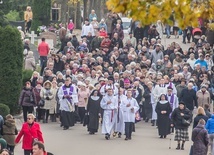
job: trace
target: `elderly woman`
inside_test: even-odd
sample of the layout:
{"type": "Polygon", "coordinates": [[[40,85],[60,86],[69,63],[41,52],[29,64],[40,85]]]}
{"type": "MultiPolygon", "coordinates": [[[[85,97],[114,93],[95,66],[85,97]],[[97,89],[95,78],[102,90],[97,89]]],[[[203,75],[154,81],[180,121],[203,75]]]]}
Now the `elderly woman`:
{"type": "Polygon", "coordinates": [[[189,121],[190,120],[192,116],[191,112],[187,107],[186,109],[185,103],[181,101],[180,103],[179,101],[179,107],[173,110],[171,117],[172,121],[172,122],[171,126],[173,127],[174,126],[176,131],[175,135],[175,139],[174,140],[178,142],[177,148],[175,149],[180,150],[184,150],[184,145],[186,141],[189,141],[188,128],[190,124],[189,121]],[[180,147],[180,143],[182,140],[182,144],[180,147]]]}
{"type": "Polygon", "coordinates": [[[43,123],[48,123],[48,120],[49,114],[52,104],[54,97],[54,92],[52,87],[52,83],[50,81],[46,81],[45,83],[44,81],[43,87],[40,92],[40,96],[44,101],[45,103],[43,107],[42,108],[44,109],[43,116],[43,123]]]}
{"type": "Polygon", "coordinates": [[[78,91],[78,102],[79,100],[78,105],[78,111],[80,118],[81,125],[83,123],[85,112],[88,100],[89,95],[89,91],[86,87],[85,83],[81,82],[80,85],[80,89],[78,91]]]}
{"type": "Polygon", "coordinates": [[[25,70],[32,70],[32,71],[36,69],[36,65],[34,56],[32,51],[29,51],[24,61],[24,66],[25,70]]]}
{"type": "Polygon", "coordinates": [[[206,123],[204,119],[200,119],[197,126],[193,129],[192,134],[192,139],[193,143],[192,152],[193,155],[207,155],[208,147],[209,140],[208,139],[208,135],[207,131],[204,126],[205,126],[205,122],[206,123]]]}
{"type": "Polygon", "coordinates": [[[43,136],[41,131],[40,126],[37,122],[34,122],[35,118],[36,117],[32,114],[28,114],[27,117],[27,122],[26,122],[23,124],[21,129],[18,135],[15,140],[16,145],[20,140],[23,136],[22,148],[24,151],[24,155],[31,155],[32,151],[32,147],[33,142],[38,141],[43,142],[44,144],[43,136]]]}
{"type": "Polygon", "coordinates": [[[23,110],[23,115],[25,123],[27,120],[27,115],[28,113],[32,113],[34,110],[34,106],[37,104],[36,99],[35,92],[33,91],[33,87],[32,87],[30,82],[28,80],[25,84],[25,87],[22,89],[21,94],[19,100],[19,105],[21,105],[23,110]]]}

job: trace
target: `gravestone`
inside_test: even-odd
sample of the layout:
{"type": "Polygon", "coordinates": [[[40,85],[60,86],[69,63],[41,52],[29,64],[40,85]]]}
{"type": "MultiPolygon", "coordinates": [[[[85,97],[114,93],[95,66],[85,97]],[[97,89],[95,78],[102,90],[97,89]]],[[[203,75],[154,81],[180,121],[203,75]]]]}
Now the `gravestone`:
{"type": "Polygon", "coordinates": [[[38,36],[33,32],[35,31],[31,31],[31,34],[27,35],[31,38],[30,41],[31,39],[31,44],[34,44],[35,40],[35,38],[38,36]]]}
{"type": "Polygon", "coordinates": [[[57,42],[57,35],[55,33],[51,32],[47,32],[49,31],[45,32],[41,33],[41,34],[38,40],[38,45],[40,43],[42,38],[45,38],[45,42],[48,43],[50,48],[54,48],[52,47],[56,46],[57,42]]]}
{"type": "Polygon", "coordinates": [[[31,51],[33,51],[36,62],[38,62],[39,58],[39,55],[37,46],[35,46],[35,45],[30,43],[29,46],[31,51]]]}

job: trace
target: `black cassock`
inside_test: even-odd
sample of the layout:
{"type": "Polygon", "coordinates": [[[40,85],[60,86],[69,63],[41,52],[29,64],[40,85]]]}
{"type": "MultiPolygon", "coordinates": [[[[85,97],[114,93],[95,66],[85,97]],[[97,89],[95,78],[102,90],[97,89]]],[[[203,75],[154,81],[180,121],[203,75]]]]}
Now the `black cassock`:
{"type": "Polygon", "coordinates": [[[157,122],[159,135],[160,135],[164,136],[169,134],[170,132],[170,120],[169,116],[172,110],[170,105],[168,101],[159,101],[156,106],[156,110],[155,110],[157,114],[157,122]],[[166,111],[166,114],[161,114],[161,111],[166,111]],[[163,102],[165,103],[162,103],[163,102]]]}
{"type": "Polygon", "coordinates": [[[98,131],[99,123],[99,114],[101,109],[100,106],[101,98],[100,96],[98,100],[93,100],[92,97],[89,97],[87,108],[88,113],[89,111],[89,116],[88,131],[91,132],[96,132],[98,131]]]}

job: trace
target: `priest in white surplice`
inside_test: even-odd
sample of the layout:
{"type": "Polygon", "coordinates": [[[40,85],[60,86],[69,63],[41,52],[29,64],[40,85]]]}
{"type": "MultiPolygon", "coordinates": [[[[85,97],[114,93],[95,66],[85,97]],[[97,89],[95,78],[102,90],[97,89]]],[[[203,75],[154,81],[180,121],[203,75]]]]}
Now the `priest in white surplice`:
{"type": "Polygon", "coordinates": [[[132,90],[128,90],[126,96],[127,94],[127,98],[123,100],[122,101],[121,105],[120,106],[123,112],[123,117],[125,124],[125,133],[126,137],[125,140],[131,140],[131,136],[132,134],[133,128],[135,121],[135,113],[139,110],[139,106],[135,98],[132,97],[132,90]]]}
{"type": "Polygon", "coordinates": [[[105,138],[108,140],[110,139],[110,135],[113,129],[114,128],[115,128],[117,116],[118,102],[118,97],[113,95],[113,90],[112,88],[108,88],[107,91],[107,93],[103,98],[100,103],[101,107],[104,111],[102,123],[102,134],[105,134],[105,138]]]}

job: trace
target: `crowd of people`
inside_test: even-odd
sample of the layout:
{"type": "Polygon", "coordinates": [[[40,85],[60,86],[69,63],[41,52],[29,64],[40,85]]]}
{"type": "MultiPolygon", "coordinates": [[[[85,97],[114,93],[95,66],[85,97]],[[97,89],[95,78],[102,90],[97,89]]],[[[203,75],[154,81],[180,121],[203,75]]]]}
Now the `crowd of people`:
{"type": "MultiPolygon", "coordinates": [[[[34,71],[31,78],[25,84],[20,96],[19,103],[22,107],[23,111],[23,117],[25,122],[15,141],[17,144],[23,135],[29,138],[32,142],[36,139],[43,142],[42,134],[39,126],[39,122],[47,123],[50,121],[55,122],[59,121],[64,130],[67,130],[78,122],[87,125],[89,134],[94,134],[98,131],[99,123],[102,123],[102,134],[104,134],[106,140],[110,140],[111,135],[120,137],[125,134],[125,140],[132,140],[132,131],[135,131],[135,123],[142,119],[146,122],[151,122],[151,126],[157,126],[159,137],[165,139],[170,132],[175,132],[175,139],[178,143],[176,150],[183,150],[186,141],[189,141],[188,128],[193,121],[194,127],[192,139],[194,143],[192,149],[193,152],[197,151],[198,135],[205,139],[203,150],[207,147],[207,129],[212,143],[213,141],[213,123],[214,118],[213,114],[214,86],[214,63],[213,46],[206,42],[206,37],[202,37],[196,42],[191,42],[189,49],[184,49],[178,43],[173,42],[165,48],[162,42],[164,36],[160,21],[150,26],[142,27],[140,23],[133,22],[131,32],[126,36],[123,31],[123,24],[121,18],[116,14],[109,13],[106,19],[102,19],[99,23],[94,9],[91,14],[82,27],[81,38],[79,41],[76,35],[72,34],[74,26],[70,21],[67,29],[63,23],[59,33],[61,44],[59,51],[54,51],[50,49],[44,37],[38,47],[40,58],[41,73],[34,71]],[[198,119],[193,119],[193,110],[197,107],[203,111],[196,116],[198,119]],[[35,113],[35,123],[32,113],[35,113]],[[203,132],[198,132],[201,127],[203,132]]],[[[28,51],[25,60],[25,68],[35,70],[35,61],[29,60],[34,57],[28,45],[28,41],[25,39],[25,47],[28,51]]],[[[43,150],[45,149],[36,142],[32,149],[32,143],[27,144],[23,140],[23,147],[25,155],[29,155],[32,150],[43,150]]],[[[175,32],[179,30],[176,25],[174,27],[175,32]]],[[[13,135],[17,134],[14,126],[13,135]]],[[[10,152],[13,150],[9,143],[10,152]]],[[[170,35],[167,30],[167,39],[170,35]]],[[[12,142],[12,146],[16,145],[12,142]]]]}

